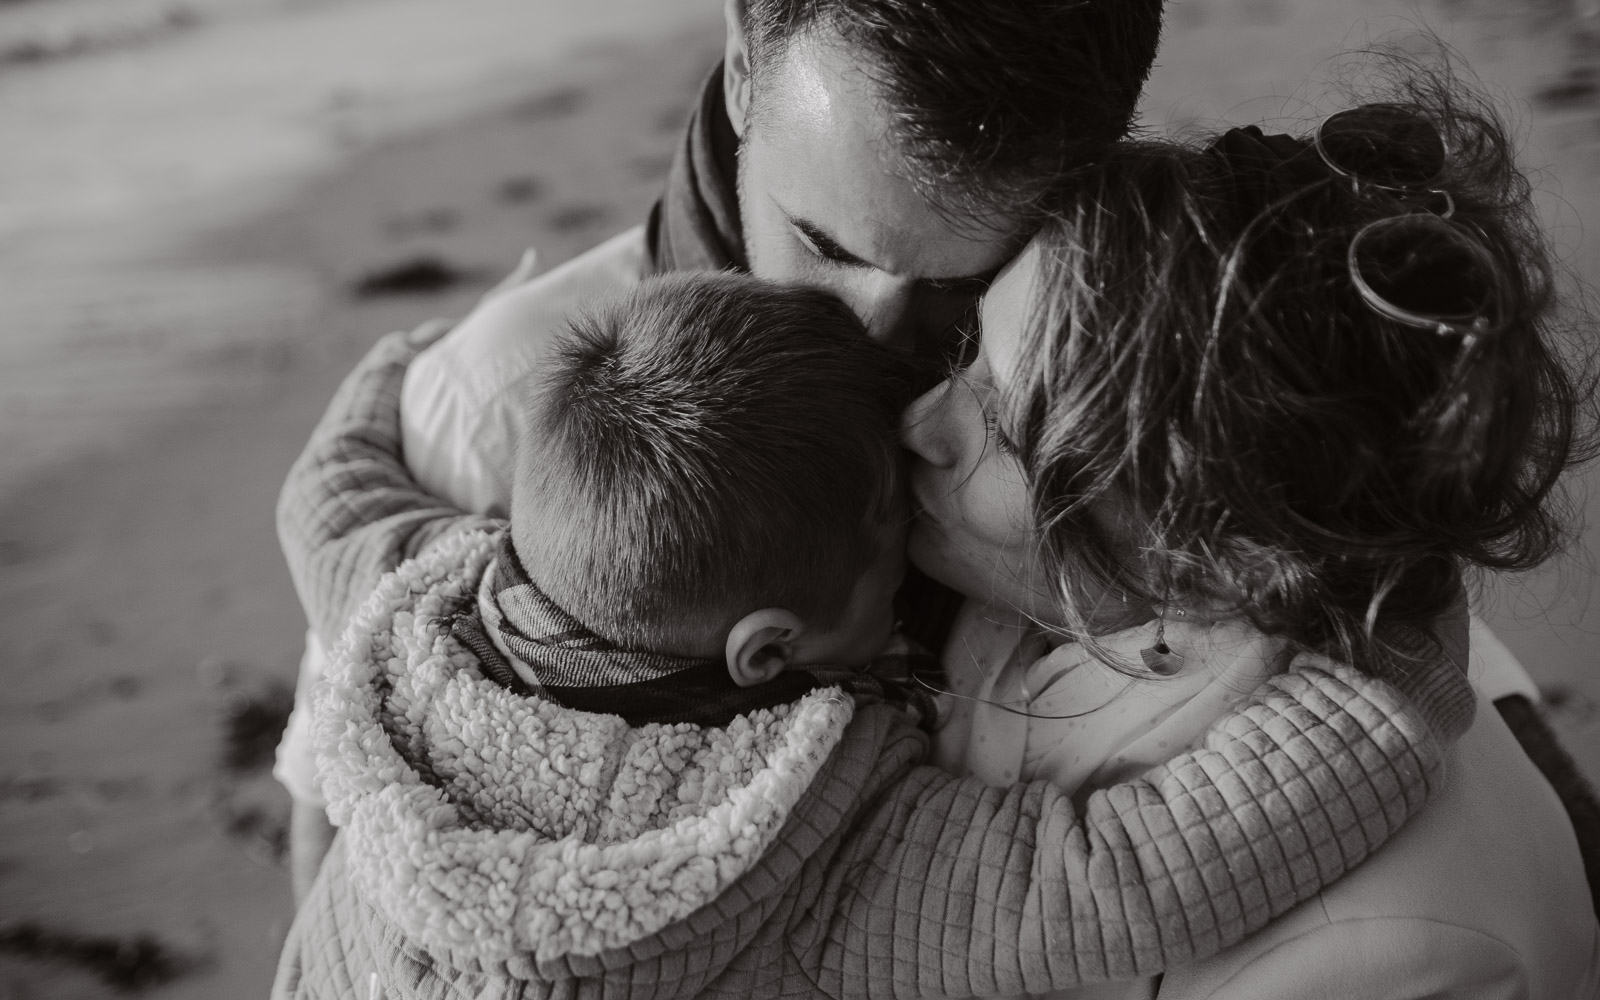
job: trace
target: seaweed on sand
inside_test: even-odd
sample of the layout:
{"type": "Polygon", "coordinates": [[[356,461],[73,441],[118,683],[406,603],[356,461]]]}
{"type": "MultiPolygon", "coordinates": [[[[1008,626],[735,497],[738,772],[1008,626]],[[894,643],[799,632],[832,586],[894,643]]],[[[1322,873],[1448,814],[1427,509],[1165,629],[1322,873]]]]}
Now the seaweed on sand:
{"type": "Polygon", "coordinates": [[[82,969],[117,989],[129,992],[141,991],[173,980],[188,971],[195,964],[149,934],[124,937],[90,935],[49,927],[30,921],[0,927],[0,953],[82,969]]]}

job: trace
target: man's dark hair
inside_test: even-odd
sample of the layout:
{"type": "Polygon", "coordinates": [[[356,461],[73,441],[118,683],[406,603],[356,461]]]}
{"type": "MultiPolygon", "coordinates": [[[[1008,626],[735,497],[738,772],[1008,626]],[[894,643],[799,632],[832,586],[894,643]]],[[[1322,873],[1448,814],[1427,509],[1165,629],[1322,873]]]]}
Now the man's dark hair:
{"type": "Polygon", "coordinates": [[[532,579],[553,599],[599,634],[621,644],[673,653],[691,649],[757,607],[783,607],[829,626],[844,612],[857,579],[880,552],[890,518],[901,515],[897,422],[908,395],[907,360],[869,339],[851,310],[825,291],[782,287],[733,273],[683,273],[648,279],[629,295],[603,302],[575,321],[546,364],[524,380],[527,422],[519,447],[511,510],[513,543],[532,579]]]}
{"type": "Polygon", "coordinates": [[[1059,187],[1064,174],[1089,161],[1129,130],[1158,48],[1164,0],[745,0],[744,25],[759,106],[761,74],[799,33],[822,27],[861,50],[863,70],[877,79],[889,104],[893,137],[919,187],[933,203],[955,210],[990,209],[1026,213],[1059,187]]]}

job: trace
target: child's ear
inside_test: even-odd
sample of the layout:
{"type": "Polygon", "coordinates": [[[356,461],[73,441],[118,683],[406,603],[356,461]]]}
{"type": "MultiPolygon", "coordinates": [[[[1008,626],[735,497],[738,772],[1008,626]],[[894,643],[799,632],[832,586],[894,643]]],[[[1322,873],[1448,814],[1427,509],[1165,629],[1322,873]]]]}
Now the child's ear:
{"type": "Polygon", "coordinates": [[[738,686],[747,687],[771,680],[794,662],[795,643],[804,628],[802,620],[792,612],[778,608],[768,608],[749,613],[739,620],[729,632],[726,645],[726,657],[730,676],[738,686]]]}
{"type": "Polygon", "coordinates": [[[751,92],[751,73],[749,51],[743,25],[743,19],[747,0],[724,0],[724,12],[726,31],[726,41],[723,68],[723,85],[727,115],[736,135],[743,137],[751,92]]]}

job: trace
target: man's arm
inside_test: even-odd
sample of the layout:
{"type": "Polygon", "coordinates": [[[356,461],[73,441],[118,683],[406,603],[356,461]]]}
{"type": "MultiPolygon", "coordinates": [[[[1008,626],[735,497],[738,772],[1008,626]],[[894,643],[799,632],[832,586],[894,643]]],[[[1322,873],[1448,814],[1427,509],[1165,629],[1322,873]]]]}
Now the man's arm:
{"type": "Polygon", "coordinates": [[[832,996],[989,995],[1046,992],[1104,980],[1147,977],[1174,965],[1218,953],[1328,886],[1390,839],[1440,785],[1443,748],[1420,714],[1393,687],[1321,659],[1267,683],[1246,707],[1216,724],[1199,747],[1126,783],[1092,793],[1081,816],[1064,793],[1044,782],[998,789],[923,766],[872,794],[823,876],[819,896],[790,932],[793,955],[807,975],[832,996]]]}
{"type": "Polygon", "coordinates": [[[461,511],[421,490],[407,471],[400,453],[399,405],[400,385],[407,363],[447,327],[432,323],[412,332],[384,336],[344,381],[283,486],[277,509],[278,535],[300,599],[314,630],[331,647],[349,617],[372,590],[380,577],[442,534],[466,527],[496,527],[500,522],[461,511]]]}

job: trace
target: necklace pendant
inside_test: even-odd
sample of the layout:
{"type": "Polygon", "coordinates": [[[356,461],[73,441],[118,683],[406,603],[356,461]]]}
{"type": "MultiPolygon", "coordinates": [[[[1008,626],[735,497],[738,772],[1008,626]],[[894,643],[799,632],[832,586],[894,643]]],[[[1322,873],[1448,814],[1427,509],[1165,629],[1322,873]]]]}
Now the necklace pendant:
{"type": "Polygon", "coordinates": [[[1162,640],[1158,639],[1155,645],[1140,651],[1141,657],[1147,669],[1160,676],[1173,676],[1181,670],[1185,657],[1174,651],[1162,640]]]}

